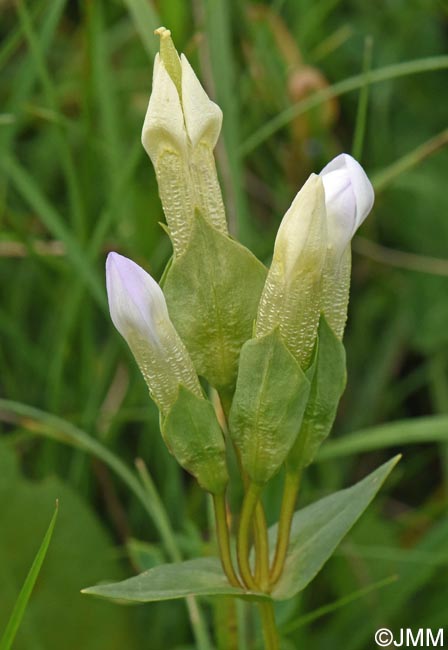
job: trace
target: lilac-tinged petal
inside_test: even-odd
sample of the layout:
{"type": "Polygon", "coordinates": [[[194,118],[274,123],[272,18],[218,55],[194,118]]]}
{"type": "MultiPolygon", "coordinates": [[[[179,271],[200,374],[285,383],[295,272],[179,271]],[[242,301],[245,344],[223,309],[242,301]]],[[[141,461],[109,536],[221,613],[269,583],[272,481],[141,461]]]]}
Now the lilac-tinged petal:
{"type": "Polygon", "coordinates": [[[320,173],[324,185],[329,237],[329,241],[341,255],[359,227],[368,215],[372,208],[374,200],[374,193],[373,188],[362,166],[350,155],[344,153],[337,156],[324,167],[320,173]]]}
{"type": "Polygon", "coordinates": [[[113,324],[126,340],[132,331],[139,332],[142,336],[146,336],[152,340],[154,344],[158,344],[157,324],[168,318],[168,313],[165,299],[162,291],[156,281],[145,271],[133,261],[117,253],[112,252],[108,255],[106,263],[106,281],[110,312],[113,324]]]}
{"type": "Polygon", "coordinates": [[[166,303],[162,290],[152,277],[132,261],[116,253],[109,253],[106,264],[106,279],[110,313],[114,325],[127,342],[133,353],[153,398],[163,413],[167,413],[177,397],[179,385],[183,385],[199,397],[202,393],[197,375],[190,357],[184,345],[170,320],[166,303]]]}

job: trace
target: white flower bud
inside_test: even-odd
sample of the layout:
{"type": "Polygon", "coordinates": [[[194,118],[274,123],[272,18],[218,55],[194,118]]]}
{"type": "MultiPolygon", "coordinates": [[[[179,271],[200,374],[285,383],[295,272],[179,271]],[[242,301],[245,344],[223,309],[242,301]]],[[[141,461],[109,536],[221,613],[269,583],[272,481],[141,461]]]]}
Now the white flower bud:
{"type": "Polygon", "coordinates": [[[342,255],[356,231],[368,215],[372,208],[374,200],[374,193],[373,188],[365,172],[359,163],[350,155],[343,153],[336,157],[321,170],[320,175],[324,186],[329,244],[334,246],[335,250],[342,255]]]}
{"type": "Polygon", "coordinates": [[[348,154],[341,154],[328,163],[320,173],[325,190],[328,236],[328,248],[323,272],[321,308],[330,326],[338,338],[342,339],[347,317],[351,267],[351,240],[356,231],[371,211],[374,200],[374,189],[360,164],[348,154]]]}
{"type": "Polygon", "coordinates": [[[106,276],[110,315],[115,326],[131,348],[153,398],[163,413],[167,412],[174,402],[177,396],[180,383],[198,396],[202,396],[200,385],[191,360],[185,347],[170,320],[166,303],[162,290],[152,277],[131,260],[113,252],[108,255],[106,263],[106,276]]]}
{"type": "Polygon", "coordinates": [[[179,58],[171,39],[170,31],[162,27],[155,31],[160,37],[160,54],[155,57],[152,91],[142,131],[142,143],[155,168],[161,198],[175,254],[183,253],[188,245],[196,208],[218,230],[224,234],[228,232],[221,192],[217,177],[213,153],[221,129],[222,113],[219,107],[210,100],[184,55],[179,58]]]}
{"type": "Polygon", "coordinates": [[[288,347],[301,366],[305,368],[309,362],[315,341],[320,313],[320,293],[321,277],[326,254],[327,240],[324,192],[322,182],[318,175],[312,174],[295,198],[291,206],[281,222],[275,242],[273,258],[260,301],[256,325],[256,336],[261,336],[278,327],[288,347]]]}

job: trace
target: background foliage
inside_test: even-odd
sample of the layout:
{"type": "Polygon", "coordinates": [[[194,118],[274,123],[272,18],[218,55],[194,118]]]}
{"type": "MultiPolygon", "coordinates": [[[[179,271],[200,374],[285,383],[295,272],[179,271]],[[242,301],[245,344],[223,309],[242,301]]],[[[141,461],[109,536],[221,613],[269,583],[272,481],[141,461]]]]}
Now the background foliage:
{"type": "MultiPolygon", "coordinates": [[[[0,157],[0,383],[3,438],[0,448],[0,630],[4,627],[59,496],[60,515],[46,560],[17,639],[16,650],[80,647],[92,648],[193,648],[187,610],[181,601],[127,609],[86,599],[78,590],[101,579],[116,579],[169,558],[212,552],[207,504],[196,484],[178,469],[159,438],[157,416],[132,357],[110,322],[105,298],[103,264],[109,249],[129,255],[158,278],[170,254],[169,240],[157,223],[163,219],[153,171],[138,139],[151,85],[152,60],[158,44],[151,30],[165,23],[224,111],[224,128],[217,155],[231,229],[266,263],[280,219],[303,180],[340,151],[354,151],[376,183],[377,203],[354,243],[353,287],[346,341],[350,377],[332,439],[308,472],[301,500],[302,505],[355,481],[399,450],[405,457],[383,491],[309,589],[277,610],[286,647],[327,650],[342,642],[347,650],[367,650],[377,627],[440,627],[446,624],[448,563],[448,276],[446,207],[448,66],[446,51],[447,4],[433,0],[363,3],[352,0],[278,0],[269,4],[215,0],[16,1],[2,0],[1,10],[0,157]],[[126,469],[138,456],[145,460],[154,484],[143,488],[126,469]],[[384,422],[413,418],[412,422],[377,428],[384,422]],[[380,67],[383,81],[368,85],[380,67]],[[94,444],[81,443],[83,430],[94,444]]],[[[201,601],[204,644],[207,648],[207,624],[226,610],[201,601]]],[[[267,503],[270,522],[276,519],[280,482],[275,481],[267,503]]],[[[239,645],[247,649],[257,625],[249,619],[239,645]]]]}

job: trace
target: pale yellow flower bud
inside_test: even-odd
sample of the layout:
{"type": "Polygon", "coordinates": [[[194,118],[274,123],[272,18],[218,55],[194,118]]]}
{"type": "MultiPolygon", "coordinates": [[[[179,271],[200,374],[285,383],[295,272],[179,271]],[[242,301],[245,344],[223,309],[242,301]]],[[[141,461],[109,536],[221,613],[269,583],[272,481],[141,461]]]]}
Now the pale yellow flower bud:
{"type": "Polygon", "coordinates": [[[227,227],[223,202],[217,176],[213,152],[222,125],[222,113],[219,107],[210,100],[184,55],[179,58],[172,42],[169,30],[160,27],[157,31],[161,39],[160,54],[155,57],[153,77],[153,87],[142,131],[142,142],[155,168],[161,198],[175,254],[180,255],[187,247],[196,209],[220,232],[227,234],[227,227]]]}
{"type": "Polygon", "coordinates": [[[308,366],[315,342],[320,314],[320,297],[321,277],[326,254],[327,240],[325,200],[322,180],[313,173],[295,198],[291,206],[281,222],[275,242],[273,258],[260,301],[256,325],[256,336],[262,336],[277,327],[291,352],[303,368],[308,366]]]}

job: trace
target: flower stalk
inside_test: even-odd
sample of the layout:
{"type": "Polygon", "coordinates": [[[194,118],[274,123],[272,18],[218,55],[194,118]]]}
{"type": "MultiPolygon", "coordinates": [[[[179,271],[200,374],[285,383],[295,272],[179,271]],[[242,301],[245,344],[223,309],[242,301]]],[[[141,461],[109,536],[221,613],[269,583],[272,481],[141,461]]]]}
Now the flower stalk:
{"type": "Polygon", "coordinates": [[[265,646],[265,650],[280,650],[279,640],[278,635],[273,604],[271,600],[267,600],[259,603],[258,605],[260,613],[265,646]]]}
{"type": "Polygon", "coordinates": [[[242,579],[248,589],[255,592],[258,591],[258,586],[252,574],[249,557],[250,555],[250,544],[253,516],[258,503],[262,487],[253,482],[249,482],[246,490],[241,512],[237,540],[237,551],[238,563],[242,579]]]}
{"type": "Polygon", "coordinates": [[[278,529],[278,533],[274,558],[270,572],[270,584],[275,585],[280,578],[283,572],[289,544],[292,521],[294,513],[302,475],[298,472],[286,471],[285,475],[284,485],[278,529]]]}
{"type": "Polygon", "coordinates": [[[225,573],[231,585],[237,588],[243,588],[243,587],[235,571],[231,554],[230,545],[230,539],[229,530],[227,522],[227,514],[226,510],[225,493],[217,495],[213,495],[214,508],[215,512],[216,531],[222,566],[225,573]]]}

